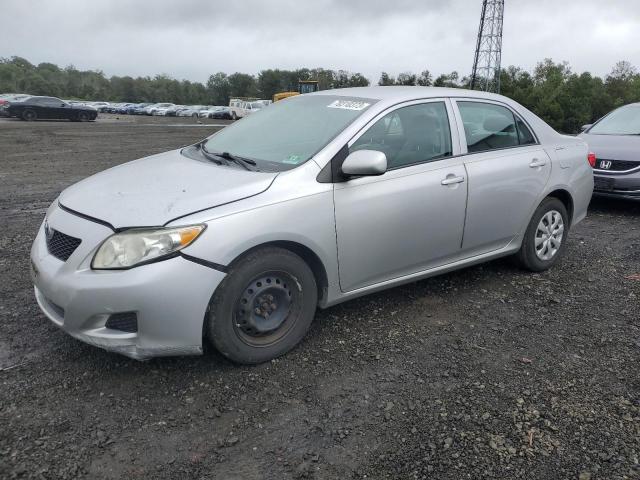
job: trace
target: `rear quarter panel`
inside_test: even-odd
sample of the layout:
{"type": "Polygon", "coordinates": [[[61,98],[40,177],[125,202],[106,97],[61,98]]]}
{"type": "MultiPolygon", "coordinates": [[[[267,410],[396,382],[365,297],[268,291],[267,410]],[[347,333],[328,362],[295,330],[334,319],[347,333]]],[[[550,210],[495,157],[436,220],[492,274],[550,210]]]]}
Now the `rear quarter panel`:
{"type": "Polygon", "coordinates": [[[547,147],[547,152],[551,158],[553,166],[547,194],[555,190],[562,189],[569,192],[573,200],[573,209],[572,226],[585,218],[592,195],[594,182],[592,169],[587,160],[588,148],[586,142],[576,137],[559,136],[558,142],[547,147]]]}

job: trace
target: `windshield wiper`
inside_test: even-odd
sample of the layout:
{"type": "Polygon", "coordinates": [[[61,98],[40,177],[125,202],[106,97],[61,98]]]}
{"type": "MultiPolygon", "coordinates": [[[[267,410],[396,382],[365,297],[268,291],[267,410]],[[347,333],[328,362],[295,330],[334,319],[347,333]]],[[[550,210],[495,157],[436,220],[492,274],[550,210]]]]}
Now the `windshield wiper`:
{"type": "Polygon", "coordinates": [[[214,154],[226,160],[232,161],[248,170],[253,171],[258,170],[255,168],[251,168],[257,165],[255,161],[250,159],[234,155],[228,152],[223,152],[221,153],[214,154]]]}
{"type": "Polygon", "coordinates": [[[206,158],[218,164],[224,164],[229,165],[229,160],[241,166],[247,170],[252,171],[258,171],[258,169],[253,167],[257,165],[254,160],[234,155],[228,152],[220,152],[222,153],[208,151],[205,146],[203,141],[197,145],[205,157],[206,158]],[[224,163],[219,160],[221,159],[225,160],[224,163]]]}
{"type": "Polygon", "coordinates": [[[228,165],[227,161],[223,162],[220,160],[218,156],[213,154],[207,150],[206,149],[203,144],[204,143],[200,143],[196,144],[196,146],[201,152],[202,154],[206,159],[215,163],[218,165],[228,165]]]}

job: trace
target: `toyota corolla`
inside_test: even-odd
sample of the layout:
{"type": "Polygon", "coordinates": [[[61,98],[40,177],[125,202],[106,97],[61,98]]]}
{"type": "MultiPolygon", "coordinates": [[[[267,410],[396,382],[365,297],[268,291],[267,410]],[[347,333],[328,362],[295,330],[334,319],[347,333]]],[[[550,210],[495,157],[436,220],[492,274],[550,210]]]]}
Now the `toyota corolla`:
{"type": "Polygon", "coordinates": [[[324,91],[283,100],[220,131],[194,145],[120,165],[86,179],[64,190],[49,208],[32,247],[31,258],[35,297],[50,321],[81,341],[138,359],[167,355],[200,354],[207,340],[228,358],[241,363],[260,363],[283,354],[303,340],[317,310],[356,297],[500,257],[513,256],[526,270],[541,271],[552,267],[563,255],[570,228],[585,217],[594,185],[586,144],[579,138],[560,135],[530,111],[503,96],[473,91],[415,87],[373,87],[324,91]]]}

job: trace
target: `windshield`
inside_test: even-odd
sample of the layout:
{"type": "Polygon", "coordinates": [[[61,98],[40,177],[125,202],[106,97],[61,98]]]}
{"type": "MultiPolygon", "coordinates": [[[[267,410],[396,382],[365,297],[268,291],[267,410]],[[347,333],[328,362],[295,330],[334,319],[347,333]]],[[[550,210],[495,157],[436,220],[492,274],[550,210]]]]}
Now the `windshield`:
{"type": "Polygon", "coordinates": [[[640,105],[630,105],[615,110],[594,125],[588,132],[590,134],[613,135],[640,135],[640,105]]]}
{"type": "Polygon", "coordinates": [[[260,168],[260,161],[270,162],[280,169],[284,167],[292,168],[307,161],[325,146],[344,129],[372,105],[376,100],[359,98],[325,95],[312,95],[295,97],[275,103],[221,130],[205,142],[205,149],[211,152],[225,152],[257,161],[260,168]]]}

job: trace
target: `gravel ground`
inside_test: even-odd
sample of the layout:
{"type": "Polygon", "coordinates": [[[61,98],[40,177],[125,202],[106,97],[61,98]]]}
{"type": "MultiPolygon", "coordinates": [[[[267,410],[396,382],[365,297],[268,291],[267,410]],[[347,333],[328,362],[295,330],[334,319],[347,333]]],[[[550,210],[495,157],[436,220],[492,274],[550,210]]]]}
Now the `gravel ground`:
{"type": "Polygon", "coordinates": [[[219,127],[200,127],[192,119],[118,118],[114,116],[91,123],[0,121],[0,266],[2,271],[0,316],[0,478],[215,479],[363,478],[488,479],[640,479],[640,204],[594,199],[588,218],[571,232],[567,255],[559,266],[541,275],[520,271],[505,261],[498,261],[372,295],[319,312],[306,342],[285,357],[258,367],[238,367],[211,350],[201,357],[158,359],[141,363],[82,344],[55,328],[37,309],[28,273],[29,246],[47,206],[64,187],[90,174],[123,162],[193,142],[219,127]]]}

